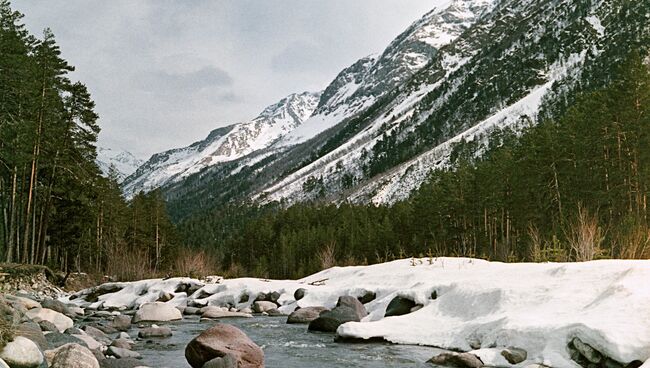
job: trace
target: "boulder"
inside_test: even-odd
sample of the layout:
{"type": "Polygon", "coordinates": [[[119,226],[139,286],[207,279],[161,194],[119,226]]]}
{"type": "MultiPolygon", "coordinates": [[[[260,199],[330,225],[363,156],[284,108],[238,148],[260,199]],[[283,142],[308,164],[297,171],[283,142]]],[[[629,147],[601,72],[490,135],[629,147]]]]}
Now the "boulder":
{"type": "Polygon", "coordinates": [[[509,347],[501,351],[501,355],[511,364],[515,365],[521,363],[527,359],[527,351],[523,349],[511,347],[509,347]]]}
{"type": "Polygon", "coordinates": [[[13,304],[13,303],[17,303],[23,306],[27,310],[41,307],[41,304],[31,299],[25,297],[10,295],[12,294],[5,294],[4,296],[7,301],[13,304]]]}
{"type": "Polygon", "coordinates": [[[250,318],[253,316],[250,314],[241,312],[237,312],[227,311],[220,308],[210,308],[205,311],[201,316],[201,318],[213,319],[228,318],[250,318]]]}
{"type": "Polygon", "coordinates": [[[185,350],[185,356],[189,364],[194,368],[200,368],[208,362],[216,358],[221,358],[227,360],[230,365],[221,365],[225,367],[250,368],[260,368],[264,367],[264,353],[261,348],[248,338],[248,336],[236,327],[229,325],[220,323],[205,331],[191,341],[187,346],[185,350]],[[231,364],[233,360],[237,365],[231,364]]]}
{"type": "Polygon", "coordinates": [[[348,296],[339,298],[337,305],[334,309],[327,311],[321,313],[318,318],[310,322],[308,329],[312,331],[335,332],[340,325],[347,322],[358,322],[368,314],[365,308],[358,299],[348,296]]]}
{"type": "Polygon", "coordinates": [[[142,361],[134,358],[123,358],[121,359],[104,359],[99,362],[101,368],[131,368],[142,367],[143,365],[142,361]]]}
{"type": "Polygon", "coordinates": [[[252,309],[248,307],[245,307],[239,310],[238,311],[242,313],[251,314],[253,313],[252,309]]]}
{"type": "Polygon", "coordinates": [[[84,332],[85,330],[86,334],[92,337],[96,340],[105,344],[109,344],[111,340],[105,333],[98,329],[92,326],[88,325],[84,327],[84,332]]]}
{"type": "Polygon", "coordinates": [[[27,310],[26,317],[37,323],[43,320],[49,321],[54,324],[57,328],[59,332],[64,332],[68,328],[73,327],[73,320],[61,313],[50,309],[44,308],[35,308],[28,311],[27,310]]]}
{"type": "Polygon", "coordinates": [[[183,312],[184,315],[195,315],[199,314],[200,309],[195,307],[186,307],[183,312]]]}
{"type": "Polygon", "coordinates": [[[285,314],[276,308],[269,310],[266,312],[268,316],[276,317],[285,316],[287,315],[285,314]]]}
{"type": "Polygon", "coordinates": [[[126,339],[122,338],[118,338],[118,339],[113,340],[110,345],[111,346],[113,346],[119,348],[131,350],[132,348],[132,342],[126,339]]]}
{"type": "Polygon", "coordinates": [[[70,317],[72,317],[76,316],[76,314],[70,311],[68,307],[63,303],[57,300],[51,299],[46,299],[41,302],[42,307],[45,308],[50,309],[70,317]]]}
{"type": "Polygon", "coordinates": [[[73,328],[69,328],[64,331],[65,334],[74,335],[76,335],[83,334],[82,330],[76,327],[71,327],[73,328]]]}
{"type": "Polygon", "coordinates": [[[371,291],[366,291],[364,295],[360,296],[357,298],[362,304],[366,304],[376,299],[376,293],[371,291]]]}
{"type": "Polygon", "coordinates": [[[172,336],[172,330],[168,327],[165,326],[161,327],[150,327],[139,330],[138,337],[143,338],[148,338],[157,337],[162,338],[172,336]]]}
{"type": "Polygon", "coordinates": [[[86,347],[76,344],[67,344],[53,350],[46,351],[50,368],[99,368],[99,362],[91,351],[86,347]]]}
{"type": "Polygon", "coordinates": [[[94,338],[91,336],[87,334],[73,334],[75,335],[70,335],[74,337],[75,337],[84,342],[84,346],[86,346],[91,350],[98,350],[102,348],[103,344],[99,342],[94,338]]]}
{"type": "Polygon", "coordinates": [[[46,320],[42,320],[37,323],[42,331],[51,332],[57,332],[59,331],[56,325],[46,320]]]}
{"type": "Polygon", "coordinates": [[[308,323],[318,318],[321,313],[329,310],[324,307],[306,307],[297,310],[290,314],[287,320],[287,324],[301,324],[308,323]]]}
{"type": "Polygon", "coordinates": [[[385,317],[405,315],[411,313],[411,309],[415,307],[416,303],[412,300],[403,297],[397,296],[391,300],[387,307],[384,315],[385,317]]]}
{"type": "Polygon", "coordinates": [[[114,317],[114,318],[109,325],[118,331],[127,331],[131,327],[131,323],[132,317],[125,315],[119,315],[114,317]]]}
{"type": "Polygon", "coordinates": [[[252,310],[256,313],[262,313],[267,312],[270,310],[275,309],[278,307],[275,303],[268,301],[256,301],[253,303],[252,310]]]}
{"type": "Polygon", "coordinates": [[[247,303],[250,299],[250,295],[245,293],[240,296],[239,301],[240,305],[242,303],[247,303]]]}
{"type": "Polygon", "coordinates": [[[442,353],[438,355],[431,358],[428,362],[439,366],[445,367],[468,368],[478,368],[483,367],[483,362],[476,355],[469,353],[463,353],[450,352],[446,353],[442,353]]]}
{"type": "Polygon", "coordinates": [[[222,357],[215,358],[205,363],[201,368],[236,368],[238,367],[236,359],[231,355],[226,355],[222,357]]]}
{"type": "Polygon", "coordinates": [[[306,294],[307,290],[304,288],[298,288],[300,289],[296,289],[294,293],[294,299],[297,301],[303,298],[306,294]]]}
{"type": "Polygon", "coordinates": [[[107,350],[106,355],[115,357],[119,359],[126,358],[132,358],[139,359],[142,357],[139,353],[132,351],[128,349],[121,348],[114,346],[109,346],[107,350]]]}
{"type": "Polygon", "coordinates": [[[40,327],[36,322],[26,321],[16,326],[14,330],[14,336],[21,336],[26,338],[34,342],[38,345],[41,350],[46,350],[50,348],[50,345],[46,339],[40,327]]]}
{"type": "Polygon", "coordinates": [[[35,368],[40,366],[43,362],[44,358],[37,344],[34,342],[22,336],[16,336],[13,341],[7,343],[0,353],[0,359],[4,360],[11,368],[35,368]]]}
{"type": "Polygon", "coordinates": [[[81,345],[86,346],[85,342],[77,337],[72,335],[64,334],[57,332],[51,332],[44,336],[50,346],[53,348],[57,348],[64,345],[72,343],[81,345]]]}
{"type": "Polygon", "coordinates": [[[112,325],[110,325],[100,322],[95,322],[97,323],[92,323],[88,325],[93,327],[101,331],[106,334],[114,334],[118,332],[117,328],[116,330],[112,325]]]}
{"type": "Polygon", "coordinates": [[[277,304],[279,299],[281,296],[281,294],[279,292],[275,291],[269,294],[268,293],[268,298],[267,300],[273,303],[277,304]]]}
{"type": "Polygon", "coordinates": [[[174,297],[174,295],[170,293],[162,291],[161,291],[157,300],[157,302],[167,302],[173,299],[174,297]]]}
{"type": "Polygon", "coordinates": [[[155,302],[151,303],[146,303],[141,306],[135,314],[132,321],[133,323],[144,322],[160,322],[178,320],[182,319],[182,315],[180,311],[174,307],[160,302],[155,302]]]}

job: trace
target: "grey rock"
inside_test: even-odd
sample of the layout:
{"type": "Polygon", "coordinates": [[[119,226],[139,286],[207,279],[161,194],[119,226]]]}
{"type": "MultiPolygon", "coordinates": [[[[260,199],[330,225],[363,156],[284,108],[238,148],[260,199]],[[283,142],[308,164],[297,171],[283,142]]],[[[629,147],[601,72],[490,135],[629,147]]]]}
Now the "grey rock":
{"type": "Polygon", "coordinates": [[[509,347],[501,351],[501,355],[511,364],[519,364],[527,359],[527,351],[523,349],[513,347],[509,347]]]}
{"type": "Polygon", "coordinates": [[[173,306],[158,302],[146,303],[140,306],[140,307],[133,317],[132,323],[135,323],[148,321],[152,322],[169,321],[178,320],[182,319],[182,315],[180,311],[173,306]]]}
{"type": "Polygon", "coordinates": [[[57,348],[64,345],[72,343],[81,345],[87,347],[87,344],[82,340],[74,336],[66,334],[56,332],[52,332],[45,335],[45,338],[49,344],[53,348],[57,348]]]}
{"type": "Polygon", "coordinates": [[[278,301],[281,296],[282,295],[278,292],[274,291],[268,295],[268,299],[267,300],[273,303],[276,303],[276,305],[278,301]]]}
{"type": "Polygon", "coordinates": [[[113,346],[119,348],[131,350],[132,348],[132,344],[131,342],[127,340],[122,338],[118,338],[118,339],[113,340],[110,345],[111,346],[113,346]]]}
{"type": "Polygon", "coordinates": [[[82,330],[76,327],[74,327],[66,329],[64,333],[66,334],[73,335],[78,335],[83,333],[82,330]]]}
{"type": "Polygon", "coordinates": [[[29,321],[18,324],[14,330],[14,336],[21,336],[31,340],[37,344],[42,351],[46,350],[50,348],[50,345],[46,339],[39,325],[34,322],[29,321]]]}
{"type": "Polygon", "coordinates": [[[105,344],[109,344],[111,340],[105,333],[97,328],[96,328],[92,326],[88,325],[84,327],[84,331],[90,336],[99,341],[105,344]]]}
{"type": "Polygon", "coordinates": [[[99,368],[99,362],[93,353],[86,347],[76,344],[68,344],[51,351],[47,351],[46,354],[51,363],[49,368],[99,368]]]}
{"type": "Polygon", "coordinates": [[[324,307],[306,307],[297,310],[290,314],[287,320],[287,324],[300,324],[309,323],[314,320],[318,318],[321,313],[330,310],[324,307]]]}
{"type": "Polygon", "coordinates": [[[255,301],[252,306],[252,310],[256,313],[262,313],[267,312],[270,310],[275,309],[278,307],[275,303],[268,301],[255,301]]]}
{"type": "Polygon", "coordinates": [[[363,296],[358,297],[358,299],[362,304],[366,304],[376,299],[376,293],[371,291],[366,291],[363,296]]]}
{"type": "Polygon", "coordinates": [[[172,336],[172,330],[168,327],[165,326],[161,327],[150,327],[139,330],[138,337],[143,338],[150,338],[155,337],[162,338],[172,336]]]}
{"type": "Polygon", "coordinates": [[[111,321],[110,326],[117,330],[118,331],[128,331],[128,330],[131,326],[131,322],[132,318],[130,316],[124,315],[117,315],[119,316],[115,316],[113,320],[111,321]]]}
{"type": "Polygon", "coordinates": [[[133,358],[138,359],[142,356],[138,353],[127,349],[121,348],[114,346],[109,346],[107,350],[106,354],[110,356],[113,356],[119,359],[126,358],[133,358]]]}
{"type": "Polygon", "coordinates": [[[115,359],[105,359],[100,361],[100,368],[134,368],[143,366],[143,361],[133,358],[129,358],[115,359]]]}
{"type": "Polygon", "coordinates": [[[63,303],[57,300],[51,299],[46,299],[41,302],[41,306],[44,308],[47,308],[63,314],[69,317],[73,317],[76,316],[76,313],[71,312],[67,306],[63,303]]]}
{"type": "Polygon", "coordinates": [[[294,295],[294,299],[297,301],[303,298],[306,294],[307,290],[304,288],[299,288],[295,290],[294,295]]]}
{"type": "Polygon", "coordinates": [[[184,315],[195,315],[199,314],[200,309],[195,307],[186,307],[183,312],[184,315]]]}
{"type": "Polygon", "coordinates": [[[447,353],[442,353],[438,355],[431,358],[428,362],[436,365],[445,367],[468,368],[479,368],[483,367],[483,363],[476,355],[469,353],[460,353],[451,352],[447,353]]]}
{"type": "Polygon", "coordinates": [[[589,345],[583,342],[576,336],[572,341],[573,347],[585,358],[590,362],[595,364],[599,364],[602,360],[602,354],[589,345]]]}
{"type": "Polygon", "coordinates": [[[330,311],[326,311],[321,313],[318,318],[310,322],[308,329],[312,331],[333,332],[342,324],[348,322],[358,322],[368,314],[365,308],[356,298],[347,296],[345,297],[340,297],[336,307],[330,311]]]}
{"type": "Polygon", "coordinates": [[[203,364],[202,368],[238,368],[238,364],[236,359],[233,355],[227,354],[224,356],[215,358],[203,364]]]}
{"type": "Polygon", "coordinates": [[[174,297],[174,295],[170,293],[161,291],[157,300],[157,302],[166,302],[172,300],[174,297]]]}
{"type": "Polygon", "coordinates": [[[0,359],[4,360],[11,368],[35,368],[40,366],[43,362],[44,358],[37,344],[34,342],[22,336],[16,336],[13,341],[7,343],[0,353],[0,359]]]}
{"type": "Polygon", "coordinates": [[[399,296],[397,296],[391,300],[387,307],[384,315],[385,317],[405,315],[411,313],[411,309],[416,306],[416,303],[412,300],[399,296]]]}

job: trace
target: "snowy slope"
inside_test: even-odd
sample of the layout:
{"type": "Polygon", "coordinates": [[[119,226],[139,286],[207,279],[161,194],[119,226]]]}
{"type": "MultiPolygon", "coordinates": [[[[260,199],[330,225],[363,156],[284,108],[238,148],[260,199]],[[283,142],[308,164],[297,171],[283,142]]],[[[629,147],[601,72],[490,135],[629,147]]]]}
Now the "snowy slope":
{"type": "Polygon", "coordinates": [[[320,94],[316,93],[305,92],[300,94],[293,94],[268,107],[257,117],[250,121],[214,130],[205,140],[197,142],[187,147],[166,151],[154,155],[132,175],[125,180],[123,190],[128,197],[140,191],[147,191],[174,181],[178,181],[204,169],[218,164],[235,160],[267,147],[297,128],[311,115],[318,103],[320,94]]]}
{"type": "Polygon", "coordinates": [[[486,366],[525,367],[531,364],[543,364],[550,367],[580,367],[570,357],[568,344],[576,337],[605,356],[624,364],[619,366],[608,361],[609,367],[623,366],[634,361],[642,362],[650,359],[650,335],[647,306],[650,295],[650,261],[607,260],[579,263],[508,264],[467,258],[424,258],[400,260],[368,266],[348,267],[335,267],[296,281],[245,279],[221,280],[215,284],[206,284],[189,279],[147,280],[130,283],[116,283],[120,291],[99,296],[99,301],[92,303],[82,300],[94,290],[80,291],[72,300],[64,299],[85,307],[112,309],[136,308],[144,303],[158,300],[162,291],[174,294],[171,305],[190,305],[233,306],[241,310],[250,306],[260,292],[279,292],[280,312],[289,313],[297,307],[320,306],[334,308],[339,297],[348,295],[358,297],[374,291],[376,298],[365,305],[369,315],[360,322],[352,322],[341,325],[336,334],[350,338],[382,338],[393,343],[426,345],[461,351],[470,351],[481,357],[486,366]],[[420,310],[402,316],[384,317],[386,307],[398,295],[423,306],[420,310]],[[510,365],[499,353],[508,346],[527,350],[527,360],[517,365],[510,365]],[[204,285],[192,295],[176,291],[180,283],[204,285]],[[306,288],[305,297],[296,302],[293,296],[297,288],[306,288]],[[249,295],[246,302],[240,302],[242,295],[249,295]],[[317,286],[309,284],[320,280],[324,280],[317,286]]]}
{"type": "Polygon", "coordinates": [[[130,175],[134,173],[143,162],[128,151],[111,149],[112,148],[101,147],[97,147],[97,157],[96,161],[102,172],[106,176],[110,175],[111,168],[116,172],[117,178],[120,182],[130,175]]]}

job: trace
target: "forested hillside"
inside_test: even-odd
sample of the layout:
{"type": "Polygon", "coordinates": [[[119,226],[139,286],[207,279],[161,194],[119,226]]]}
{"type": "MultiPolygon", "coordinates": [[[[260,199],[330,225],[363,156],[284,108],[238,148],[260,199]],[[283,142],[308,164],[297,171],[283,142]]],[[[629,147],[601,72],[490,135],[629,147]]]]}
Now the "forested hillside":
{"type": "Polygon", "coordinates": [[[217,251],[225,267],[237,272],[277,278],[300,277],[328,266],[374,263],[404,257],[470,256],[503,261],[555,261],[588,260],[595,258],[647,258],[650,254],[650,229],[648,221],[647,195],[650,188],[650,72],[643,56],[633,53],[626,61],[622,59],[607,88],[575,97],[577,101],[559,120],[548,120],[519,132],[504,130],[493,136],[487,147],[476,147],[476,142],[461,142],[454,147],[452,168],[434,172],[428,181],[410,199],[388,206],[314,203],[297,205],[287,208],[280,206],[219,208],[211,213],[193,217],[181,224],[181,233],[193,244],[217,251]]]}
{"type": "Polygon", "coordinates": [[[109,178],[102,177],[96,162],[96,142],[100,129],[92,98],[85,85],[71,80],[68,74],[75,69],[63,58],[51,30],[46,29],[40,39],[28,33],[21,21],[22,15],[12,10],[8,1],[2,0],[0,4],[0,261],[48,265],[58,269],[87,271],[132,277],[128,272],[160,272],[171,267],[171,253],[177,244],[173,227],[167,218],[164,202],[158,192],[141,195],[128,204],[123,199],[114,174],[109,178]]]}

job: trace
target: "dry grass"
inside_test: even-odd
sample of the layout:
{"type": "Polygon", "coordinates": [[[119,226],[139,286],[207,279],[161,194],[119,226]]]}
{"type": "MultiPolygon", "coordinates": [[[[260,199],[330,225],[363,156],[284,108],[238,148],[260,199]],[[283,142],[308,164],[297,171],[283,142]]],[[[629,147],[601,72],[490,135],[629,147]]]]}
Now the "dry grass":
{"type": "Polygon", "coordinates": [[[149,258],[147,252],[142,250],[134,250],[126,251],[123,249],[115,249],[108,252],[106,272],[110,277],[120,281],[131,281],[159,277],[150,267],[148,262],[149,258]]]}
{"type": "Polygon", "coordinates": [[[174,262],[173,271],[176,276],[183,276],[195,278],[203,278],[203,277],[217,274],[218,266],[218,262],[215,257],[203,251],[189,251],[177,257],[174,262]]]}
{"type": "Polygon", "coordinates": [[[620,232],[615,236],[614,242],[619,248],[620,258],[627,259],[646,259],[650,258],[650,229],[645,225],[632,225],[628,230],[620,232]]]}
{"type": "Polygon", "coordinates": [[[318,255],[318,259],[320,263],[321,269],[327,269],[336,266],[336,257],[335,259],[336,246],[334,242],[331,242],[319,251],[318,255]]]}
{"type": "Polygon", "coordinates": [[[579,262],[591,261],[602,254],[601,245],[604,239],[604,235],[601,227],[599,226],[597,214],[592,214],[582,206],[578,206],[578,214],[574,221],[569,226],[565,233],[572,252],[575,256],[575,260],[579,262]]]}

